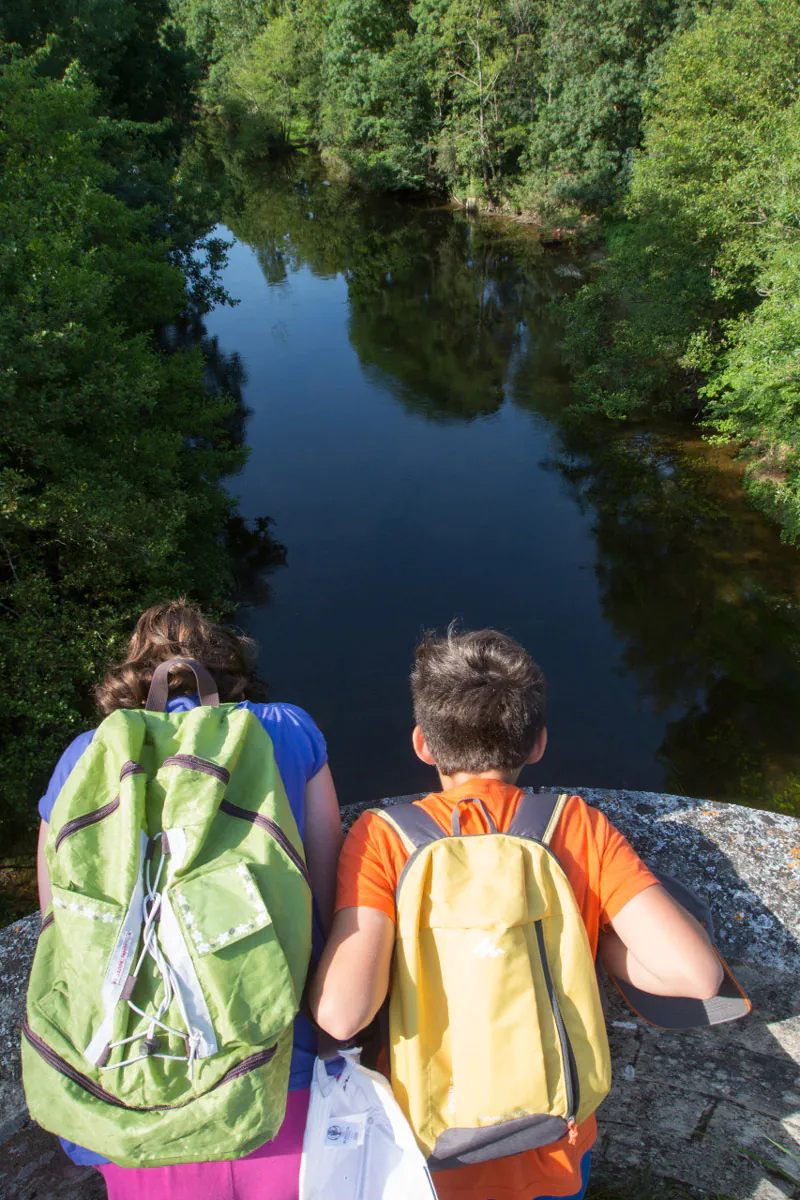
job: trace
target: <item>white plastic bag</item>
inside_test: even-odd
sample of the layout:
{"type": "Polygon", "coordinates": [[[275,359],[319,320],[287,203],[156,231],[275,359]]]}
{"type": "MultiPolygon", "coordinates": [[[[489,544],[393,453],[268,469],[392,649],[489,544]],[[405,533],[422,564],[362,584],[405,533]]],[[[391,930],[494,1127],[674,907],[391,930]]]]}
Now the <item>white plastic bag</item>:
{"type": "Polygon", "coordinates": [[[357,1050],[342,1053],[346,1065],[338,1079],[328,1076],[322,1060],[316,1059],[303,1149],[299,1189],[300,1200],[435,1200],[435,1191],[423,1156],[385,1078],[359,1064],[357,1050]]]}

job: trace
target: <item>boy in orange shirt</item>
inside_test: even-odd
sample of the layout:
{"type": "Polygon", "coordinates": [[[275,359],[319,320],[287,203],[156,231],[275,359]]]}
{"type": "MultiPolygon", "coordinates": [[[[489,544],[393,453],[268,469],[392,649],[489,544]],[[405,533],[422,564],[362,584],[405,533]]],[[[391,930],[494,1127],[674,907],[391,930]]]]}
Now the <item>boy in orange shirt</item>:
{"type": "MultiPolygon", "coordinates": [[[[523,648],[506,635],[490,630],[459,634],[451,629],[443,639],[428,635],[418,648],[411,680],[416,724],[411,737],[415,754],[438,770],[442,790],[416,802],[447,832],[455,805],[466,799],[480,799],[500,832],[508,828],[523,792],[515,784],[524,765],[540,761],[546,747],[545,686],[542,673],[523,648]]],[[[593,954],[599,953],[611,973],[651,993],[707,999],[716,994],[723,972],[703,928],[671,898],[604,815],[573,795],[567,802],[550,844],[573,888],[593,954]]],[[[373,1018],[388,994],[396,923],[395,890],[408,854],[393,828],[372,813],[364,813],[351,829],[340,858],[335,920],[309,996],[317,1022],[337,1039],[350,1039],[373,1018]]],[[[593,1115],[578,1127],[578,1137],[503,1158],[436,1172],[434,1179],[439,1200],[580,1200],[585,1192],[596,1123],[593,1115]]],[[[462,807],[461,833],[474,835],[490,831],[478,804],[462,807]]]]}

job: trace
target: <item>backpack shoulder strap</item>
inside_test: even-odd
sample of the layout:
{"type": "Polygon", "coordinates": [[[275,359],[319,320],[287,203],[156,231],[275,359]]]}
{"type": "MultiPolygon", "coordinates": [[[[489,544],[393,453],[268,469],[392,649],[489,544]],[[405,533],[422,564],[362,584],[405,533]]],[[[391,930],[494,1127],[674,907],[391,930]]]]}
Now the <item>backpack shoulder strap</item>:
{"type": "Polygon", "coordinates": [[[446,838],[447,834],[430,815],[414,802],[393,806],[389,809],[373,809],[367,810],[378,816],[396,832],[409,854],[435,841],[446,838]]]}
{"type": "Polygon", "coordinates": [[[560,818],[567,799],[567,793],[540,793],[534,794],[525,792],[522,797],[510,825],[505,832],[510,835],[532,839],[548,845],[560,818]]]}

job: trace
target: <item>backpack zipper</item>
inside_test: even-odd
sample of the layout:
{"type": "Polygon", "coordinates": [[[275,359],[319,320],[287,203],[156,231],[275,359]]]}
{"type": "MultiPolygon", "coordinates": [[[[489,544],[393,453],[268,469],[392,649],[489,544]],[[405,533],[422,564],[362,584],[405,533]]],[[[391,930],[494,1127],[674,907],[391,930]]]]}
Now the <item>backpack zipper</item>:
{"type": "Polygon", "coordinates": [[[162,767],[177,766],[185,769],[197,771],[214,777],[226,784],[230,781],[230,772],[225,768],[213,762],[194,755],[186,754],[178,754],[164,759],[161,765],[162,767]]]}
{"type": "Polygon", "coordinates": [[[144,767],[136,761],[130,760],[122,766],[120,773],[120,783],[126,778],[133,775],[146,773],[144,767]]]}
{"type": "Polygon", "coordinates": [[[547,990],[557,1029],[561,1051],[564,1072],[567,1107],[566,1119],[570,1144],[574,1145],[577,1140],[576,1116],[580,1101],[579,1082],[573,1053],[551,977],[541,921],[535,921],[534,926],[547,990]]]}
{"type": "Polygon", "coordinates": [[[62,842],[75,833],[102,820],[113,813],[119,807],[120,799],[118,795],[115,799],[98,809],[66,822],[57,835],[55,842],[55,851],[57,852],[62,842]]]}
{"type": "Polygon", "coordinates": [[[219,807],[222,812],[257,825],[267,831],[278,843],[303,876],[310,889],[311,881],[305,862],[286,835],[277,823],[255,811],[242,808],[224,799],[219,807]]]}
{"type": "MultiPolygon", "coordinates": [[[[100,821],[114,812],[119,807],[120,799],[119,794],[113,801],[91,812],[66,822],[57,835],[55,844],[56,853],[64,840],[82,829],[100,821]]],[[[126,762],[121,769],[119,778],[121,782],[130,776],[145,773],[142,765],[132,760],[126,762]]]]}
{"type": "MultiPolygon", "coordinates": [[[[49,1066],[96,1099],[108,1104],[128,1111],[141,1112],[173,1111],[185,1107],[203,1096],[194,1096],[176,1105],[137,1106],[125,1104],[68,1063],[30,1028],[27,1019],[22,1019],[21,1032],[31,1046],[49,1066]]],[[[258,1052],[232,1067],[203,1095],[207,1095],[221,1086],[245,1075],[270,1062],[277,1052],[278,1043],[258,1052]]]]}

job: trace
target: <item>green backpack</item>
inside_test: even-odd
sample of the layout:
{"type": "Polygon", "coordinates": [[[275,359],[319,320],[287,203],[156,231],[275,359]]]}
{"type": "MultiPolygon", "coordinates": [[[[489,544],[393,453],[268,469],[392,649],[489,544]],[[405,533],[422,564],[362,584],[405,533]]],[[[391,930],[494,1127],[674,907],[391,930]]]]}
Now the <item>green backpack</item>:
{"type": "Polygon", "coordinates": [[[119,710],[104,720],[59,794],[51,818],[45,851],[52,889],[34,960],[22,1030],[23,1079],[30,1113],[39,1124],[124,1166],[152,1166],[242,1157],[276,1135],[284,1119],[293,1031],[311,953],[311,891],[300,838],[277,767],[271,739],[252,711],[219,702],[213,679],[196,661],[178,658],[156,668],[146,710],[119,710]],[[202,704],[190,711],[166,715],[168,674],[174,665],[193,668],[202,704]]]}

